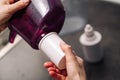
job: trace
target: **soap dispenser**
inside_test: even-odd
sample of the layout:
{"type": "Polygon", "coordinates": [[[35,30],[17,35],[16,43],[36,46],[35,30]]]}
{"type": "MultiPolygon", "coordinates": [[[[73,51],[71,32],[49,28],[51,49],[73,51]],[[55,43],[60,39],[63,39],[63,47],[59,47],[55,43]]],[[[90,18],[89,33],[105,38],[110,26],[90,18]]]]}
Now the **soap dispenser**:
{"type": "Polygon", "coordinates": [[[17,33],[19,35],[33,48],[39,50],[39,49],[43,51],[50,59],[59,69],[64,69],[65,67],[65,56],[63,52],[60,47],[60,42],[64,41],[58,36],[58,35],[63,25],[65,17],[65,13],[64,8],[61,2],[61,0],[31,0],[30,4],[24,9],[21,10],[15,13],[12,18],[11,18],[9,22],[10,36],[9,40],[12,44],[14,41],[14,39],[17,33]]]}

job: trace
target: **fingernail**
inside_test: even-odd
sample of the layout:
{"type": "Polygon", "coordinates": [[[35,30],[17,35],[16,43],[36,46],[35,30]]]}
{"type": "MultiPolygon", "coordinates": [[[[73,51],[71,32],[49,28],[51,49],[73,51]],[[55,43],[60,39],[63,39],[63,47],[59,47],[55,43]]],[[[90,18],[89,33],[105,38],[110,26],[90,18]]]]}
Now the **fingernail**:
{"type": "Polygon", "coordinates": [[[24,3],[28,3],[30,0],[22,0],[24,3]]]}

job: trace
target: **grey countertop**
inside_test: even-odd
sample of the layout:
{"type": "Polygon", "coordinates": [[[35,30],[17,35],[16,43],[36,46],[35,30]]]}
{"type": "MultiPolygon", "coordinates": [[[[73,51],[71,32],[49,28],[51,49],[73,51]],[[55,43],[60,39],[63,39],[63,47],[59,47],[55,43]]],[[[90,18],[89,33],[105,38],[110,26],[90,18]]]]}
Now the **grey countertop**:
{"type": "MultiPolygon", "coordinates": [[[[87,23],[91,24],[94,28],[94,29],[98,31],[102,34],[103,38],[101,45],[103,49],[104,55],[104,59],[100,62],[96,64],[92,64],[85,62],[85,67],[87,75],[88,80],[120,80],[120,47],[120,5],[111,3],[105,2],[98,0],[91,0],[89,1],[88,10],[88,19],[87,23]]],[[[73,48],[78,55],[84,59],[84,58],[81,46],[79,43],[79,37],[83,31],[84,30],[79,30],[79,31],[72,33],[68,35],[62,37],[68,44],[72,45],[73,48]]]]}

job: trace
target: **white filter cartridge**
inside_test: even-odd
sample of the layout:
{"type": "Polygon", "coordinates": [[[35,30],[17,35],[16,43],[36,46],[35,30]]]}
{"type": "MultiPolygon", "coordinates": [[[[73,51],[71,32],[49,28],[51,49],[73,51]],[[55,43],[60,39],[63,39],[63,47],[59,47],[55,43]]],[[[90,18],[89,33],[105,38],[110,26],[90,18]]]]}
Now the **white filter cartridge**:
{"type": "Polygon", "coordinates": [[[97,31],[94,31],[92,26],[88,24],[88,26],[87,24],[84,30],[84,32],[80,37],[80,42],[82,45],[83,49],[83,53],[86,61],[93,63],[99,62],[103,57],[102,49],[101,48],[100,43],[102,39],[102,35],[97,31]]]}
{"type": "Polygon", "coordinates": [[[66,63],[65,59],[65,55],[63,51],[61,50],[60,46],[60,42],[64,42],[63,41],[57,34],[58,33],[52,32],[50,33],[49,33],[43,37],[39,44],[39,49],[43,51],[54,64],[60,69],[65,69],[66,66],[65,63],[66,65],[65,61],[66,63]]]}

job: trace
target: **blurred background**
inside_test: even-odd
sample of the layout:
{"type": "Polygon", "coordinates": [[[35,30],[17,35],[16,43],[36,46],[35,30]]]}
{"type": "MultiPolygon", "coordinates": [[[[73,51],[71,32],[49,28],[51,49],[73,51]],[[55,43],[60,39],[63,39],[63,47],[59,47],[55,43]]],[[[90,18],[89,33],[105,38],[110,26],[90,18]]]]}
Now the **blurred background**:
{"type": "MultiPolygon", "coordinates": [[[[91,24],[95,30],[99,31],[102,35],[103,38],[101,44],[103,51],[104,55],[104,59],[100,62],[96,64],[92,64],[85,61],[85,67],[87,75],[88,80],[119,80],[120,78],[120,69],[119,71],[120,65],[120,39],[120,35],[119,37],[120,31],[120,0],[62,0],[64,7],[66,11],[66,17],[65,22],[61,31],[60,34],[59,34],[64,41],[71,45],[77,54],[78,55],[84,59],[84,57],[81,44],[79,42],[79,38],[82,33],[84,28],[86,24],[91,24]]],[[[17,36],[16,41],[12,44],[8,42],[8,40],[9,30],[7,29],[1,33],[0,34],[0,80],[53,80],[49,75],[47,71],[43,66],[44,62],[49,60],[45,54],[39,50],[35,50],[30,47],[20,36],[17,36]]]]}

